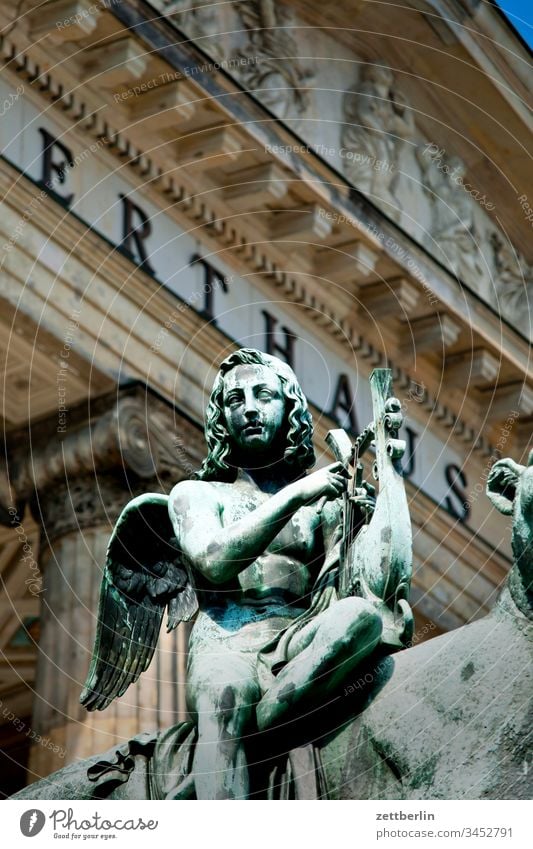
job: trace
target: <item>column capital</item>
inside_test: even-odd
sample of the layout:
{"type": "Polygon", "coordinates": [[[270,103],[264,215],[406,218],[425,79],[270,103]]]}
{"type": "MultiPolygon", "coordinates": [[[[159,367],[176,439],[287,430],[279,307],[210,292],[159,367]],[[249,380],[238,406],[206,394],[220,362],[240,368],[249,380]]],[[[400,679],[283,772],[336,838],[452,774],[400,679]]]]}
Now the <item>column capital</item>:
{"type": "Polygon", "coordinates": [[[13,434],[10,440],[9,464],[5,468],[0,493],[4,517],[15,509],[19,512],[25,502],[29,502],[35,516],[43,525],[48,539],[71,528],[113,522],[128,499],[144,491],[168,492],[174,483],[189,476],[202,463],[203,443],[200,429],[144,387],[135,385],[90,403],[86,402],[70,412],[69,422],[64,431],[57,427],[57,419],[47,419],[13,434]]]}

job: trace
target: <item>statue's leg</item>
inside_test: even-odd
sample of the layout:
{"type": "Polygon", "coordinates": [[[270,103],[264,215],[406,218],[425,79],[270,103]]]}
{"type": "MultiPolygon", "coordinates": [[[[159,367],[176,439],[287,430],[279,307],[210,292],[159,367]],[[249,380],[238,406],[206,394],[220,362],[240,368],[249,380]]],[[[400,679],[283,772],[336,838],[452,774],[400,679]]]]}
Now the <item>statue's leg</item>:
{"type": "Polygon", "coordinates": [[[193,762],[193,772],[197,799],[246,799],[249,794],[249,777],[244,745],[246,734],[253,722],[256,703],[260,696],[255,667],[255,654],[251,659],[236,652],[225,651],[221,645],[213,646],[213,654],[205,653],[193,655],[189,668],[187,690],[189,708],[197,723],[198,737],[193,762]]]}
{"type": "Polygon", "coordinates": [[[320,695],[325,699],[334,693],[346,676],[377,647],[382,633],[382,622],[371,603],[361,598],[351,597],[334,603],[298,632],[291,642],[288,653],[289,661],[278,674],[275,681],[263,697],[257,707],[257,726],[262,730],[279,723],[294,706],[311,694],[320,695]]]}

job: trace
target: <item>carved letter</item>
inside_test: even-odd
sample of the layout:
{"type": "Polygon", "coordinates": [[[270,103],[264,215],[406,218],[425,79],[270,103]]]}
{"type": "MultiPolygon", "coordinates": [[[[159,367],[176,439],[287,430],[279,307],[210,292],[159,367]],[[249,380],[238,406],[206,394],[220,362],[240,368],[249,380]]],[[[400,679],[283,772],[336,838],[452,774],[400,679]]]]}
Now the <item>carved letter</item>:
{"type": "Polygon", "coordinates": [[[448,464],[445,469],[445,474],[447,482],[450,486],[450,491],[457,497],[459,505],[452,500],[451,495],[446,496],[445,502],[449,513],[463,523],[466,522],[470,514],[471,508],[465,492],[459,485],[459,483],[466,488],[467,484],[467,479],[462,469],[455,464],[448,464]]]}
{"type": "Polygon", "coordinates": [[[74,196],[73,192],[66,196],[61,195],[57,192],[56,187],[57,183],[64,184],[66,180],[66,170],[74,165],[73,157],[70,149],[43,128],[39,128],[43,141],[41,181],[48,190],[56,194],[66,205],[70,205],[74,196]],[[53,158],[54,148],[57,148],[63,157],[60,161],[55,162],[53,158]]]}
{"type": "Polygon", "coordinates": [[[283,345],[275,341],[275,328],[279,321],[271,314],[265,310],[261,310],[265,318],[266,353],[277,356],[283,357],[290,367],[294,367],[294,343],[297,337],[290,329],[283,325],[281,328],[285,336],[285,344],[283,345]]]}
{"type": "Polygon", "coordinates": [[[334,397],[329,413],[329,415],[337,421],[340,425],[344,426],[345,422],[342,416],[339,416],[339,409],[344,413],[348,420],[350,432],[358,433],[358,429],[352,392],[348,375],[342,372],[339,376],[334,397]]]}
{"type": "Polygon", "coordinates": [[[119,194],[121,200],[123,205],[123,233],[121,245],[133,260],[143,267],[143,269],[152,274],[156,273],[149,262],[144,242],[150,235],[152,231],[151,223],[147,215],[138,205],[134,203],[125,195],[119,194]],[[134,225],[133,221],[136,214],[141,224],[134,225]],[[131,244],[132,240],[136,249],[132,249],[131,244]]]}
{"type": "Polygon", "coordinates": [[[191,258],[190,265],[197,264],[201,265],[204,269],[204,289],[203,287],[204,299],[203,314],[207,320],[216,323],[216,319],[214,313],[214,292],[217,283],[225,294],[229,291],[226,278],[206,260],[202,258],[199,254],[194,254],[191,258]]]}

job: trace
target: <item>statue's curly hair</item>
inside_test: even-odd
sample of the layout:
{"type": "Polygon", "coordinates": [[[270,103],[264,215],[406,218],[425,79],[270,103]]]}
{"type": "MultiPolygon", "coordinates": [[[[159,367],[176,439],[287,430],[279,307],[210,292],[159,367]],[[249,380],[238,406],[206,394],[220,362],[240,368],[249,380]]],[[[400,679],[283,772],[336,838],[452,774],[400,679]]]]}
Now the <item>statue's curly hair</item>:
{"type": "Polygon", "coordinates": [[[306,400],[293,371],[287,364],[278,358],[250,348],[243,348],[233,353],[222,362],[215,380],[206,411],[205,424],[205,436],[209,452],[200,469],[193,477],[200,480],[214,480],[232,482],[236,477],[237,469],[226,462],[229,458],[231,447],[222,402],[225,375],[238,365],[256,364],[271,368],[278,377],[282,385],[286,406],[285,418],[287,425],[286,445],[283,458],[289,469],[289,476],[295,480],[316,462],[312,441],[313,433],[312,418],[307,406],[306,400]]]}

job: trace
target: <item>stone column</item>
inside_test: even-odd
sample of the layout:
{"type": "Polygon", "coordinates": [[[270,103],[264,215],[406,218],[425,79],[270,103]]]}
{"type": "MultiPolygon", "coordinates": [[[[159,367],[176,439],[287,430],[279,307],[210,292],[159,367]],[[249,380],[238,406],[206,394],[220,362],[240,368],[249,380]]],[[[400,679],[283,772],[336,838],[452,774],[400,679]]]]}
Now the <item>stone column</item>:
{"type": "Polygon", "coordinates": [[[32,433],[30,455],[18,456],[16,480],[11,483],[19,498],[29,498],[35,517],[41,522],[42,536],[40,563],[44,585],[41,595],[41,629],[32,725],[33,742],[28,779],[30,783],[80,758],[106,750],[140,732],[168,727],[185,716],[184,692],[187,633],[184,625],[169,636],[162,630],[158,647],[150,668],[137,683],[103,712],[88,713],[78,700],[88,670],[94,639],[101,579],[109,538],[117,516],[129,499],[145,491],[169,491],[173,484],[199,466],[201,449],[199,434],[188,422],[175,419],[160,401],[152,398],[148,408],[145,400],[131,393],[87,422],[78,422],[59,443],[46,427],[32,433]]]}

